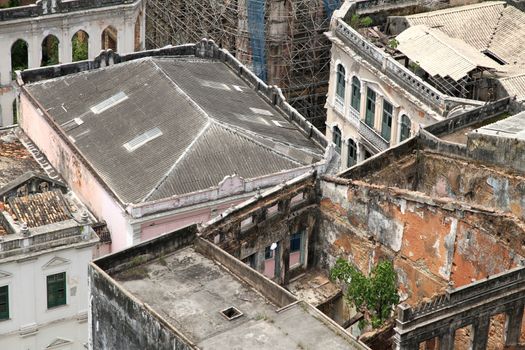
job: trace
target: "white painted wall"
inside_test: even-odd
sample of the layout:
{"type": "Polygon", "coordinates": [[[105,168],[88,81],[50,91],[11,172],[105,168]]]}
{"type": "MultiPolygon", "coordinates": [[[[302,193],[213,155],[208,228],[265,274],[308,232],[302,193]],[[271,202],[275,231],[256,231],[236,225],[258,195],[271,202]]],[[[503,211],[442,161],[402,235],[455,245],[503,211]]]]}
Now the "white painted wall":
{"type": "Polygon", "coordinates": [[[79,249],[72,247],[45,253],[30,259],[6,262],[0,262],[0,286],[9,285],[9,298],[10,320],[0,321],[0,349],[13,350],[38,350],[45,349],[58,338],[71,342],[59,348],[66,349],[84,350],[83,344],[87,342],[87,316],[88,304],[87,267],[92,258],[92,244],[79,249]],[[66,271],[66,305],[47,310],[47,291],[46,276],[66,271]],[[25,328],[33,328],[39,330],[31,335],[21,336],[20,331],[25,328]]]}
{"type": "Polygon", "coordinates": [[[77,31],[82,30],[89,34],[88,58],[92,60],[99,55],[101,48],[101,36],[104,29],[110,25],[118,30],[117,51],[122,54],[134,52],[134,45],[135,23],[138,16],[142,14],[141,42],[145,42],[145,0],[138,0],[134,3],[123,5],[106,7],[63,14],[56,14],[24,19],[8,21],[0,21],[0,108],[2,125],[12,125],[12,102],[15,96],[13,91],[3,91],[2,87],[11,86],[11,46],[19,39],[25,40],[28,44],[29,68],[39,67],[41,62],[41,43],[48,34],[54,34],[59,40],[59,63],[69,63],[72,59],[72,47],[71,40],[77,31]],[[7,94],[5,98],[1,98],[3,94],[7,94]]]}

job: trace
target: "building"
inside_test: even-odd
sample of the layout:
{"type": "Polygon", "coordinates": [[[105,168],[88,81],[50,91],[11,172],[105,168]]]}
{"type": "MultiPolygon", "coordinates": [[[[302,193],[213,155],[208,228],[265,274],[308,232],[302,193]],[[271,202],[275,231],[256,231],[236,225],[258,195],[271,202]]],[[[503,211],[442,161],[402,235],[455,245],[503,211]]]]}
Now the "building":
{"type": "Polygon", "coordinates": [[[52,349],[56,348],[83,349],[87,341],[87,310],[88,296],[86,267],[93,257],[95,247],[99,240],[91,227],[93,220],[84,207],[61,182],[51,178],[39,163],[49,165],[41,155],[38,163],[23,143],[24,136],[17,129],[7,129],[0,132],[0,303],[0,346],[6,349],[52,349]]]}
{"type": "Polygon", "coordinates": [[[278,88],[268,86],[243,66],[234,57],[211,42],[204,40],[200,44],[172,47],[122,56],[107,51],[93,61],[25,71],[20,75],[21,127],[82,200],[100,220],[104,220],[113,236],[113,249],[118,250],[147,239],[193,223],[203,222],[251,196],[259,189],[270,187],[315,169],[324,172],[334,153],[323,135],[286,102],[278,88]]]}
{"type": "Polygon", "coordinates": [[[523,343],[522,312],[524,307],[523,290],[525,254],[523,250],[523,177],[524,161],[521,153],[524,112],[502,120],[501,111],[508,107],[506,100],[470,111],[421,129],[415,137],[335,176],[309,173],[264,191],[200,226],[198,235],[288,290],[297,298],[309,302],[372,348],[384,348],[390,344],[401,349],[436,348],[441,342],[446,349],[469,349],[473,343],[479,349],[498,349],[523,343]],[[366,275],[379,260],[387,259],[393,262],[397,275],[402,303],[398,308],[396,325],[363,334],[356,328],[357,314],[343,302],[341,287],[328,280],[328,272],[338,258],[348,259],[366,275]]]}
{"type": "Polygon", "coordinates": [[[220,47],[226,49],[267,84],[279,86],[289,103],[302,115],[320,130],[324,131],[326,116],[324,106],[327,91],[330,54],[329,49],[330,43],[323,34],[328,28],[333,11],[339,7],[341,0],[295,0],[289,1],[273,0],[269,1],[257,0],[236,1],[222,0],[150,0],[147,4],[147,14],[146,45],[149,50],[171,45],[178,45],[197,41],[203,38],[213,39],[220,47]]]}
{"type": "Polygon", "coordinates": [[[45,0],[27,5],[10,8],[0,9],[0,66],[0,125],[10,125],[17,122],[16,86],[12,84],[15,70],[51,65],[95,58],[101,50],[110,49],[122,53],[127,53],[145,49],[145,1],[138,0],[134,1],[127,0],[103,2],[97,1],[64,1],[60,0],[52,1],[45,0]]]}
{"type": "Polygon", "coordinates": [[[287,291],[209,242],[196,236],[195,226],[190,226],[94,261],[90,266],[91,301],[90,306],[90,347],[96,350],[121,348],[132,349],[304,349],[370,349],[358,341],[317,309],[304,301],[299,301],[287,291]]]}
{"type": "Polygon", "coordinates": [[[522,33],[524,13],[504,2],[488,2],[456,7],[446,3],[421,3],[408,1],[375,5],[371,2],[347,2],[335,13],[328,36],[332,43],[332,54],[330,84],[327,101],[327,136],[335,142],[340,150],[343,168],[349,167],[414,135],[421,128],[509,96],[514,111],[523,110],[523,57],[519,54],[525,44],[522,33]],[[472,29],[464,23],[475,23],[472,29]]]}

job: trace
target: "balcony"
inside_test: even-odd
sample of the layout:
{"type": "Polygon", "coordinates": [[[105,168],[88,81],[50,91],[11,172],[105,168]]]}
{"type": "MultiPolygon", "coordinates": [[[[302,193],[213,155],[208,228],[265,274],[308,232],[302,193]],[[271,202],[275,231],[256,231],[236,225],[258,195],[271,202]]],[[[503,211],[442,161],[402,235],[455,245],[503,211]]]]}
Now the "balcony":
{"type": "Polygon", "coordinates": [[[359,112],[352,107],[349,107],[349,117],[346,118],[349,122],[353,124],[357,129],[359,129],[360,121],[360,116],[359,112]]]}
{"type": "Polygon", "coordinates": [[[370,149],[376,153],[381,152],[389,148],[389,142],[382,137],[377,131],[369,126],[363,121],[359,120],[359,125],[358,132],[362,138],[361,142],[365,143],[370,149]]]}

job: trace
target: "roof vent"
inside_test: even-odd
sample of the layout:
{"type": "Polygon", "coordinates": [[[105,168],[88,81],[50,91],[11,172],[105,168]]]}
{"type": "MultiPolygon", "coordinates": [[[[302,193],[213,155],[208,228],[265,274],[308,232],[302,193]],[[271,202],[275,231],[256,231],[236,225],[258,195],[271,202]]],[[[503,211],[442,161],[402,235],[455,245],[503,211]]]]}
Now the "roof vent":
{"type": "Polygon", "coordinates": [[[130,141],[123,145],[129,152],[131,152],[145,144],[150,141],[162,135],[163,134],[161,130],[157,127],[156,127],[152,129],[151,129],[136,137],[130,141]]]}
{"type": "Polygon", "coordinates": [[[226,319],[230,321],[240,317],[244,314],[241,311],[236,308],[232,306],[219,312],[226,318],[226,319]]]}
{"type": "Polygon", "coordinates": [[[118,93],[107,99],[92,107],[91,106],[91,111],[95,114],[99,114],[116,105],[128,99],[128,96],[122,91],[118,93]]]}

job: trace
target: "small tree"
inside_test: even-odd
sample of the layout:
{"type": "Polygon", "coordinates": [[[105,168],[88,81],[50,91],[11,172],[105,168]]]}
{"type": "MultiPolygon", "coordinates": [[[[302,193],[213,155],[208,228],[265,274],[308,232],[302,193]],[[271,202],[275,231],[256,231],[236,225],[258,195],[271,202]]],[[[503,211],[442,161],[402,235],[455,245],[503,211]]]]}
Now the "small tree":
{"type": "Polygon", "coordinates": [[[365,320],[371,323],[373,328],[379,328],[391,315],[393,309],[399,302],[399,295],[397,294],[396,275],[393,265],[390,261],[381,261],[372,270],[369,277],[365,276],[356,268],[345,260],[339,258],[330,273],[332,279],[346,284],[347,288],[345,295],[346,300],[358,310],[365,315],[365,320]]]}
{"type": "Polygon", "coordinates": [[[362,17],[358,14],[353,14],[350,19],[350,23],[349,23],[352,28],[357,29],[371,26],[373,22],[372,18],[368,16],[364,17],[362,17]]]}

